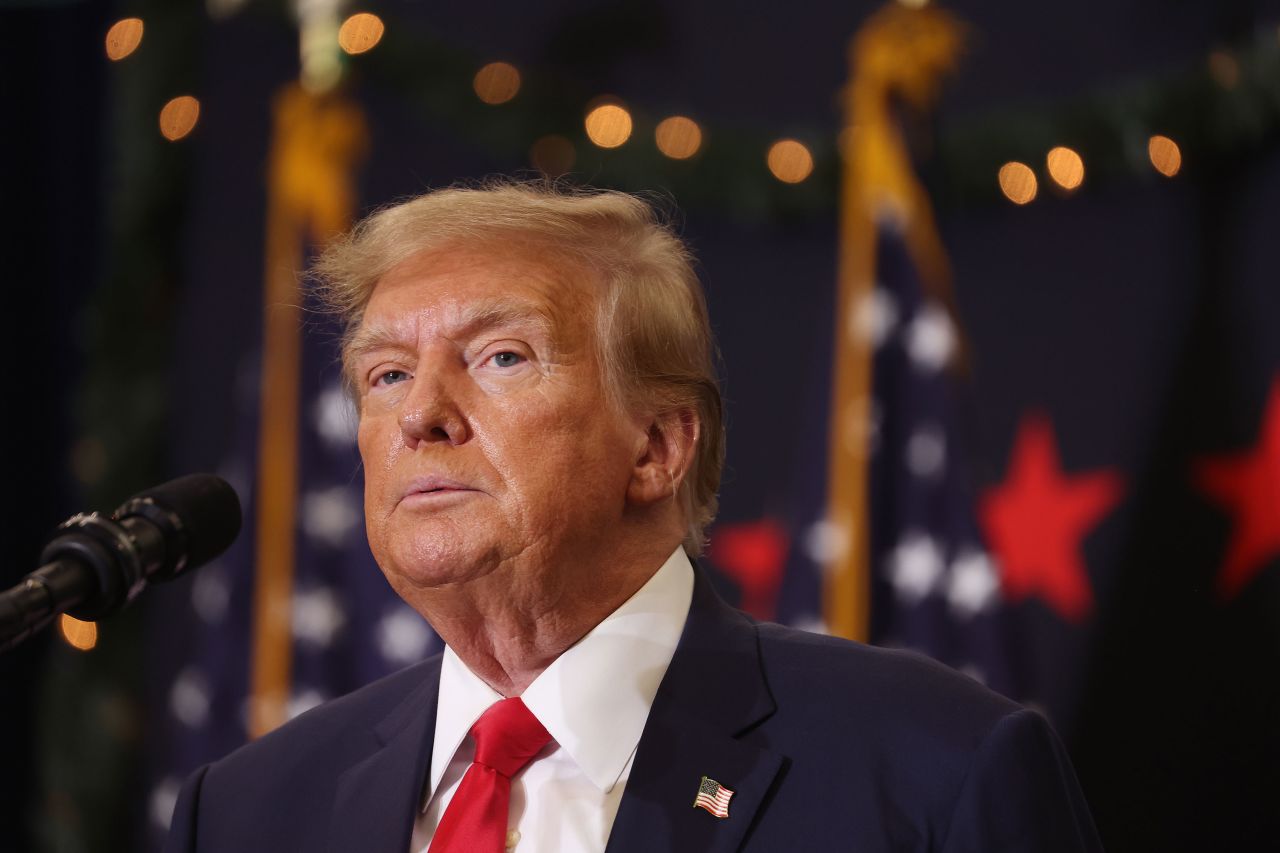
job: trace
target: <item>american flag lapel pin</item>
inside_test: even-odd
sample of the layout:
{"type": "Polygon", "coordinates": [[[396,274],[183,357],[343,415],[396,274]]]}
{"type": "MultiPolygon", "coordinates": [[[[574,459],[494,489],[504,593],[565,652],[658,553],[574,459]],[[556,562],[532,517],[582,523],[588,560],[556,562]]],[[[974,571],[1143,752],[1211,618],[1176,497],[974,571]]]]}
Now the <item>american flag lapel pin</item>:
{"type": "Polygon", "coordinates": [[[733,795],[734,791],[727,789],[716,781],[704,775],[701,779],[698,792],[693,804],[695,808],[702,808],[718,818],[727,818],[730,799],[733,795]]]}

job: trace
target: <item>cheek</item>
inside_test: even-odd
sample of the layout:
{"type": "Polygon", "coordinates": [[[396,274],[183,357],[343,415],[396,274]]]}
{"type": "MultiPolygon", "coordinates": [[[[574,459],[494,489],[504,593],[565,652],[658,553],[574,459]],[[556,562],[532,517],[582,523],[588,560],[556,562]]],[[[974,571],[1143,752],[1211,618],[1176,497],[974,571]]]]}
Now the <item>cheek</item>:
{"type": "Polygon", "coordinates": [[[393,464],[403,447],[396,424],[385,417],[365,416],[360,423],[357,435],[357,443],[364,471],[366,490],[366,501],[376,504],[390,475],[393,464]]]}
{"type": "Polygon", "coordinates": [[[567,505],[574,507],[575,511],[611,511],[612,505],[623,500],[631,466],[629,437],[607,413],[598,400],[584,405],[549,407],[545,410],[525,409],[508,441],[491,435],[492,458],[505,469],[504,478],[516,484],[519,491],[557,512],[567,505]]]}

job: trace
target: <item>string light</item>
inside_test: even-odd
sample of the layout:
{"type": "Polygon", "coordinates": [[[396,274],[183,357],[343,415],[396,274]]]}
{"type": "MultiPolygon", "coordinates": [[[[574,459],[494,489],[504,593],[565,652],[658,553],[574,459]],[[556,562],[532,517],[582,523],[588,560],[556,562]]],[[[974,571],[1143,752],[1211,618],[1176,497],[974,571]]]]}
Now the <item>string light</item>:
{"type": "Polygon", "coordinates": [[[86,436],[75,442],[69,455],[70,468],[80,482],[87,485],[95,485],[100,481],[107,467],[107,452],[101,439],[95,436],[86,436]]]}
{"type": "Polygon", "coordinates": [[[1037,180],[1033,171],[1025,164],[1014,160],[1003,165],[998,172],[998,180],[1002,193],[1016,204],[1021,205],[1027,204],[1035,198],[1037,193],[1037,180]]]}
{"type": "Polygon", "coordinates": [[[492,62],[482,67],[476,74],[473,80],[474,91],[482,102],[492,105],[504,104],[514,98],[520,89],[521,79],[519,72],[514,66],[505,62],[492,62]]]}
{"type": "Polygon", "coordinates": [[[384,23],[376,14],[361,12],[352,15],[346,19],[340,27],[338,37],[339,45],[343,51],[351,55],[361,54],[370,50],[379,43],[385,31],[384,23]]]}
{"type": "Polygon", "coordinates": [[[630,113],[622,106],[616,103],[605,103],[590,110],[584,120],[585,129],[588,137],[595,145],[608,149],[619,147],[629,139],[632,132],[632,119],[630,113]]]}
{"type": "Polygon", "coordinates": [[[72,647],[82,651],[87,651],[92,649],[96,646],[98,634],[95,622],[78,620],[66,614],[62,614],[59,621],[59,631],[64,640],[72,647]]]}
{"type": "Polygon", "coordinates": [[[576,151],[571,141],[561,135],[548,135],[537,140],[530,149],[530,161],[533,166],[549,177],[558,177],[570,171],[576,158],[576,151]]]}
{"type": "Polygon", "coordinates": [[[1150,161],[1156,170],[1167,177],[1173,177],[1179,172],[1182,164],[1182,157],[1180,149],[1176,142],[1167,136],[1159,135],[1152,135],[1148,142],[1148,153],[1150,161]]]}
{"type": "Polygon", "coordinates": [[[131,17],[118,21],[110,27],[105,36],[105,47],[107,57],[113,61],[119,61],[131,55],[139,46],[144,32],[144,22],[141,18],[131,17]]]}
{"type": "Polygon", "coordinates": [[[689,118],[682,116],[671,116],[658,124],[655,130],[655,139],[658,149],[665,155],[673,159],[686,159],[694,155],[700,148],[702,141],[702,133],[698,124],[689,118]]]}
{"type": "Polygon", "coordinates": [[[194,128],[198,120],[200,109],[199,101],[191,96],[184,95],[171,99],[162,109],[159,116],[159,125],[162,136],[171,141],[180,140],[189,134],[194,128]]]}
{"type": "Polygon", "coordinates": [[[1070,148],[1059,146],[1049,150],[1046,159],[1046,166],[1051,179],[1062,188],[1071,192],[1080,186],[1084,178],[1084,164],[1079,154],[1070,148]]]}
{"type": "Polygon", "coordinates": [[[1228,90],[1234,89],[1239,83],[1240,69],[1238,60],[1230,53],[1224,50],[1216,50],[1210,53],[1208,60],[1208,66],[1210,74],[1221,87],[1228,90]]]}
{"type": "Polygon", "coordinates": [[[814,163],[811,153],[807,147],[795,139],[783,139],[774,143],[769,149],[766,160],[769,170],[777,179],[786,183],[794,184],[802,182],[812,173],[814,163]]]}

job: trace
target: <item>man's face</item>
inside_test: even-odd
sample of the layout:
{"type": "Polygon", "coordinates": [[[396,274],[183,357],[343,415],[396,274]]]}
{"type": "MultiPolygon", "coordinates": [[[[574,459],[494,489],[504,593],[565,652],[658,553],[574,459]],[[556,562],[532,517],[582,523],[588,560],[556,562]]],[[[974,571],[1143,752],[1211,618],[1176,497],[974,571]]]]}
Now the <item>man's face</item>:
{"type": "Polygon", "coordinates": [[[432,250],[412,257],[388,272],[376,285],[351,349],[351,364],[360,399],[359,447],[364,464],[367,532],[373,554],[397,592],[409,599],[415,590],[471,580],[498,570],[520,568],[509,580],[514,584],[537,583],[551,594],[571,583],[570,575],[581,558],[596,554],[621,523],[630,475],[645,436],[641,423],[619,413],[606,401],[596,354],[594,285],[580,270],[552,263],[529,249],[486,246],[432,250]]]}

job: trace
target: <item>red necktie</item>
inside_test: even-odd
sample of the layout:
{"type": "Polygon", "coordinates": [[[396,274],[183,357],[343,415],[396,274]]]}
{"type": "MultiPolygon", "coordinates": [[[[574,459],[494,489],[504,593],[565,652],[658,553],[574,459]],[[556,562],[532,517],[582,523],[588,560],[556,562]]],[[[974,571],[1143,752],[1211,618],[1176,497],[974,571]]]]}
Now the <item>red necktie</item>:
{"type": "Polygon", "coordinates": [[[517,696],[499,701],[488,708],[469,731],[476,744],[475,760],[466,772],[437,827],[428,853],[501,853],[505,849],[509,812],[510,781],[549,741],[551,736],[517,696]]]}

